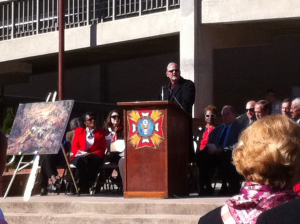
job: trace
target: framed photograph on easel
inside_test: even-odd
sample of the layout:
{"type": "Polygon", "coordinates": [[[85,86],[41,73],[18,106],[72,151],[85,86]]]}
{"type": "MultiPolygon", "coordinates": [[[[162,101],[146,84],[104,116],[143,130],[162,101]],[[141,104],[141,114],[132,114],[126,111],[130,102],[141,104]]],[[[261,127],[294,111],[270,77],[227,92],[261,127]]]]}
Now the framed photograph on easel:
{"type": "Polygon", "coordinates": [[[7,154],[12,155],[41,154],[57,154],[60,148],[60,145],[67,126],[68,121],[73,107],[74,101],[72,100],[68,100],[64,101],[46,102],[38,103],[20,104],[15,118],[11,132],[9,136],[7,154]]]}
{"type": "MultiPolygon", "coordinates": [[[[8,139],[7,155],[21,155],[20,160],[15,170],[12,178],[5,193],[4,198],[6,198],[17,172],[31,164],[33,165],[29,178],[27,182],[24,194],[24,200],[27,201],[29,200],[36,176],[39,160],[39,155],[46,154],[57,154],[60,148],[63,147],[61,143],[64,135],[71,112],[74,104],[74,100],[68,100],[64,101],[59,101],[38,103],[20,104],[8,139]],[[25,155],[35,155],[32,161],[25,164],[23,167],[19,168],[25,155]]],[[[68,168],[70,169],[65,150],[62,148],[68,168]]],[[[75,182],[73,175],[71,174],[73,182],[75,182]]],[[[76,191],[78,191],[76,184],[75,185],[76,191]]]]}

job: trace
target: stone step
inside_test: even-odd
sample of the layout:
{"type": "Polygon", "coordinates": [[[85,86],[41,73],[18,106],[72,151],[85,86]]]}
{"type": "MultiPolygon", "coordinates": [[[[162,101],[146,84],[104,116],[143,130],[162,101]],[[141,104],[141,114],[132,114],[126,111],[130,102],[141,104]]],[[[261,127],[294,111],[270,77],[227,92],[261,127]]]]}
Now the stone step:
{"type": "Polygon", "coordinates": [[[200,217],[199,215],[136,215],[122,215],[112,214],[113,215],[106,214],[83,214],[79,215],[69,214],[63,214],[41,213],[43,214],[35,213],[6,213],[5,215],[6,221],[10,224],[42,224],[81,224],[85,223],[92,224],[97,224],[101,223],[110,224],[117,224],[115,223],[124,224],[144,224],[142,223],[153,224],[161,223],[168,224],[183,224],[181,223],[189,224],[193,224],[197,223],[200,217]]]}
{"type": "Polygon", "coordinates": [[[23,202],[1,203],[0,205],[3,212],[8,212],[12,210],[17,213],[42,213],[65,214],[70,214],[74,213],[79,214],[126,214],[130,215],[135,214],[166,214],[189,215],[200,215],[207,212],[221,204],[214,204],[216,203],[206,204],[200,203],[196,204],[184,203],[173,203],[175,204],[169,203],[165,204],[159,203],[152,203],[154,202],[146,203],[114,202],[49,202],[43,201],[45,202],[23,202]]]}
{"type": "Polygon", "coordinates": [[[22,197],[9,197],[5,199],[0,199],[0,207],[4,214],[6,219],[9,224],[31,224],[35,223],[50,224],[66,224],[70,223],[78,224],[85,223],[89,224],[98,223],[151,223],[170,223],[174,224],[181,223],[197,223],[200,217],[216,207],[223,205],[227,198],[206,198],[194,197],[170,199],[155,199],[135,198],[125,199],[121,196],[114,197],[104,196],[97,196],[81,195],[80,197],[73,195],[55,194],[51,194],[43,197],[39,196],[32,196],[28,202],[24,202],[22,197]]]}

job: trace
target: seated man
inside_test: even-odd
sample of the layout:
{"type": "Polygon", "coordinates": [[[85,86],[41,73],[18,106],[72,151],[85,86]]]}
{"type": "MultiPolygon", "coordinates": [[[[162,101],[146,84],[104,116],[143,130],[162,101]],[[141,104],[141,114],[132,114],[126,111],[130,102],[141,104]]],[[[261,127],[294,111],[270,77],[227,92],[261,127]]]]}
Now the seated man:
{"type": "Polygon", "coordinates": [[[286,98],[288,99],[284,99],[281,106],[281,114],[286,116],[290,118],[291,118],[291,109],[292,99],[290,98],[286,98]]]}
{"type": "Polygon", "coordinates": [[[299,124],[300,122],[300,98],[297,98],[293,100],[291,106],[290,110],[291,112],[291,116],[293,120],[299,124]]]}
{"type": "Polygon", "coordinates": [[[201,160],[199,168],[199,172],[207,173],[204,183],[209,195],[213,195],[213,190],[211,186],[211,182],[213,174],[213,167],[220,167],[220,176],[222,180],[222,187],[219,194],[222,195],[232,195],[238,193],[240,189],[240,177],[236,171],[235,167],[232,164],[232,152],[233,146],[237,143],[239,135],[244,128],[244,125],[235,120],[236,114],[235,109],[231,106],[223,106],[222,115],[223,125],[219,125],[211,132],[207,146],[201,153],[201,160]],[[228,190],[227,183],[229,183],[229,188],[228,190]]]}
{"type": "Polygon", "coordinates": [[[276,92],[272,89],[268,89],[266,92],[266,97],[265,95],[266,99],[267,103],[268,101],[271,107],[271,114],[273,115],[280,114],[281,112],[281,102],[277,100],[276,99],[276,92]]]}
{"type": "Polygon", "coordinates": [[[248,103],[247,101],[246,108],[246,112],[244,114],[237,118],[236,119],[246,127],[250,126],[252,124],[256,121],[256,117],[254,109],[256,102],[254,101],[249,101],[248,103]]]}
{"type": "Polygon", "coordinates": [[[261,101],[256,102],[255,107],[255,113],[257,120],[258,120],[266,116],[271,115],[272,111],[272,106],[268,101],[264,100],[259,100],[261,101]]]}

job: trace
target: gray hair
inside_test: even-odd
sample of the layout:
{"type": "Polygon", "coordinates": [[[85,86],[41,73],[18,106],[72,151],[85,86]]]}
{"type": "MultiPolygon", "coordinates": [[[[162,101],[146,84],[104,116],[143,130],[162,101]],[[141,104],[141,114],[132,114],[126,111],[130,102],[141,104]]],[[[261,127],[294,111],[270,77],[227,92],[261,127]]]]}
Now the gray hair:
{"type": "Polygon", "coordinates": [[[70,121],[70,129],[73,130],[77,128],[78,127],[82,127],[83,126],[82,119],[78,117],[73,119],[70,121]]]}
{"type": "Polygon", "coordinates": [[[300,98],[296,98],[291,102],[297,106],[297,108],[300,108],[300,98]]]}
{"type": "Polygon", "coordinates": [[[179,65],[178,64],[174,62],[170,62],[167,66],[166,70],[167,69],[168,71],[168,69],[172,64],[176,64],[178,67],[179,69],[179,65]]]}
{"type": "Polygon", "coordinates": [[[229,108],[231,112],[231,113],[236,114],[236,111],[234,107],[230,105],[225,105],[222,109],[221,113],[223,116],[223,112],[225,108],[229,108]]]}

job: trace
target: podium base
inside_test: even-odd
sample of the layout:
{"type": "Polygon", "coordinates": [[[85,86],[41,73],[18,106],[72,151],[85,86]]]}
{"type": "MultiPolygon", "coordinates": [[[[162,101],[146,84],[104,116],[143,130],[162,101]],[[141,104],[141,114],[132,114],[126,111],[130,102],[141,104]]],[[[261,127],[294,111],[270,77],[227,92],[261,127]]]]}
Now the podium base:
{"type": "Polygon", "coordinates": [[[151,191],[152,192],[148,191],[125,191],[124,194],[124,198],[166,198],[168,197],[167,192],[159,191],[155,192],[151,191]]]}

